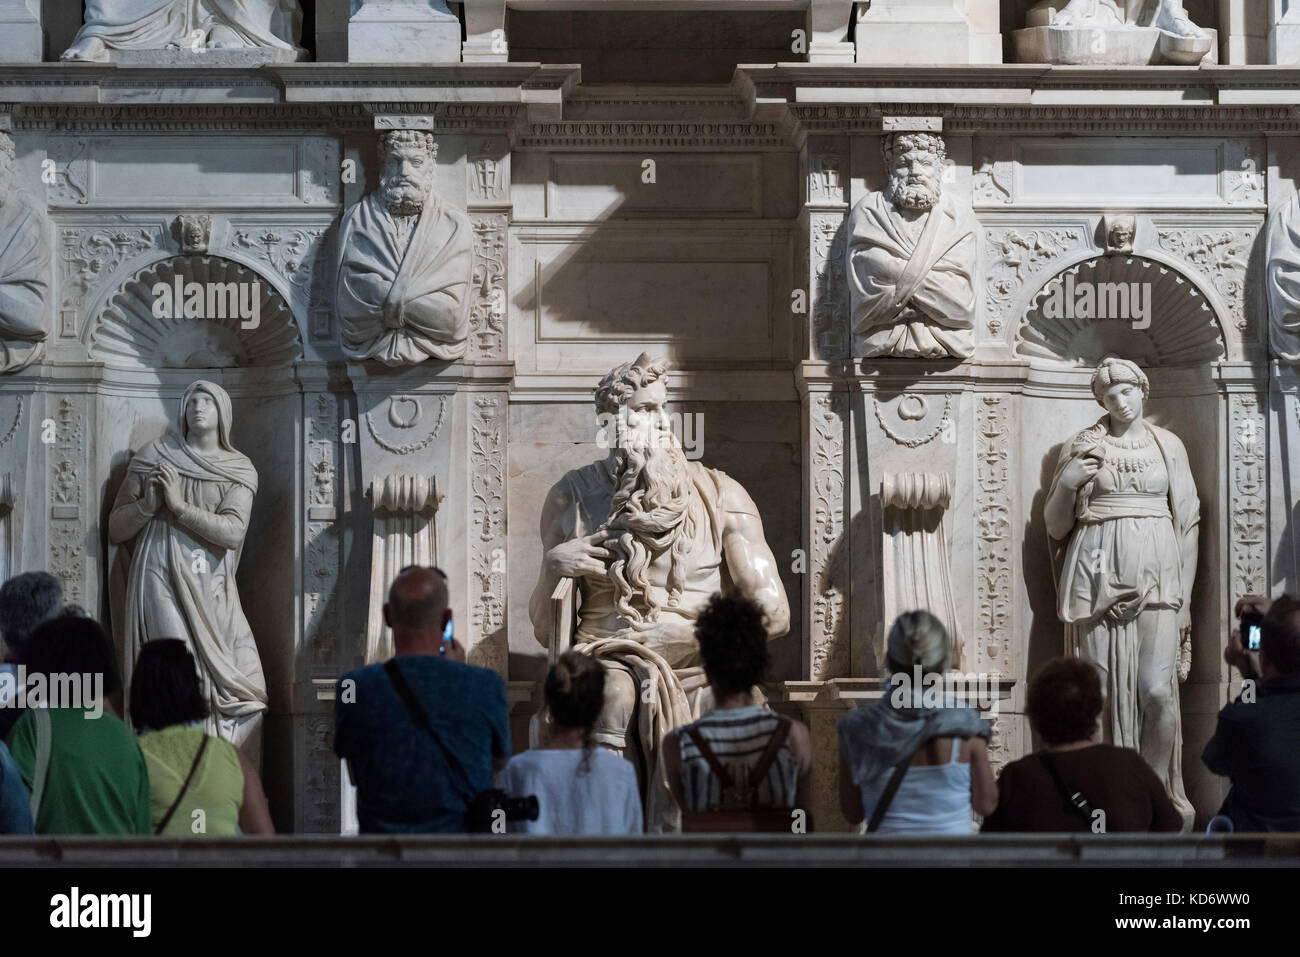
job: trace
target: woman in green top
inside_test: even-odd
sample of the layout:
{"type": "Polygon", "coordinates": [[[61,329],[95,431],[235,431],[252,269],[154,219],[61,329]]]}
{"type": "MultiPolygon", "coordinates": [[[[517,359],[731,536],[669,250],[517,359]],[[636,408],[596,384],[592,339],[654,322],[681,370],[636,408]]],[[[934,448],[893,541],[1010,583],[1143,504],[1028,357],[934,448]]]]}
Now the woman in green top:
{"type": "Polygon", "coordinates": [[[113,645],[98,623],[86,617],[70,616],[46,621],[32,633],[28,661],[27,708],[12,730],[8,745],[23,780],[32,793],[36,833],[51,835],[126,835],[150,833],[150,787],[146,764],[134,734],[113,712],[110,700],[120,688],[113,645]]]}
{"type": "Polygon", "coordinates": [[[134,670],[130,688],[130,712],[148,768],[151,788],[151,819],[154,831],[167,836],[258,834],[275,833],[258,773],[245,756],[227,740],[206,734],[202,725],[208,713],[194,657],[181,639],[160,639],[143,644],[134,670]]]}

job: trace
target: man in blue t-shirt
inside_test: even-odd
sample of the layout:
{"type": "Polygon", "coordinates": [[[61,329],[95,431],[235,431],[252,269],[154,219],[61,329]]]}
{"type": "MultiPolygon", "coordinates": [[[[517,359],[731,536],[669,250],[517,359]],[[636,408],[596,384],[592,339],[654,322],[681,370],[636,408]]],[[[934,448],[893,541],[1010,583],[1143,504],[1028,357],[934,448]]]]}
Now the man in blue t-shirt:
{"type": "Polygon", "coordinates": [[[344,674],[336,688],[335,754],[347,761],[351,778],[356,786],[359,828],[362,833],[464,832],[464,817],[472,796],[493,786],[493,773],[503,767],[511,754],[504,680],[493,671],[465,664],[464,650],[451,636],[446,576],[436,568],[407,566],[395,578],[383,610],[385,621],[393,631],[394,660],[441,742],[441,747],[406,705],[381,662],[344,674]],[[445,757],[443,747],[459,760],[463,775],[445,757]]]}

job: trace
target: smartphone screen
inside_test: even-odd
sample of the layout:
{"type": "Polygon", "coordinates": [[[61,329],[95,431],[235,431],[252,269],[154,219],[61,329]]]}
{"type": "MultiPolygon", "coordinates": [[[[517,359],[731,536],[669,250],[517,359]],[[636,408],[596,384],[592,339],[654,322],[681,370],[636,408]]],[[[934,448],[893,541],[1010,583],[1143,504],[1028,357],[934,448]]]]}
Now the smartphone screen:
{"type": "Polygon", "coordinates": [[[1246,613],[1241,616],[1241,631],[1244,647],[1250,651],[1258,651],[1260,647],[1262,617],[1257,613],[1246,613]]]}

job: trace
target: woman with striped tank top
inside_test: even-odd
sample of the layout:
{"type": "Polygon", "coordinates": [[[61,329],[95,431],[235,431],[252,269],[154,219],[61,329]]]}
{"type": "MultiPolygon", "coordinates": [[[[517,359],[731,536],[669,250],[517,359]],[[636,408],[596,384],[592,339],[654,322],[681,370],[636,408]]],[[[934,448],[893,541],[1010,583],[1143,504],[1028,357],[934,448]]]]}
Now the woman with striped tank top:
{"type": "Polygon", "coordinates": [[[754,687],[762,681],[768,663],[767,638],[761,607],[746,598],[715,595],[697,619],[695,630],[705,671],[715,698],[715,706],[695,722],[670,732],[664,742],[664,762],[670,788],[683,812],[684,831],[733,830],[791,830],[796,809],[807,809],[811,754],[808,730],[802,723],[779,716],[764,704],[755,704],[754,687]]]}

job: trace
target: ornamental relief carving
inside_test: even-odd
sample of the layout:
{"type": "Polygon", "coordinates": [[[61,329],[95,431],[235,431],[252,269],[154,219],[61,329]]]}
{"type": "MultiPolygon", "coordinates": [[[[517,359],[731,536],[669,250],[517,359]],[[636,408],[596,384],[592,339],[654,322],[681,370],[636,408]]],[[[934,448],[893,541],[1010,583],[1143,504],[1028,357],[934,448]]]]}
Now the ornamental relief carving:
{"type": "Polygon", "coordinates": [[[1156,230],[1158,246],[1190,266],[1212,285],[1222,298],[1229,311],[1234,327],[1248,339],[1251,319],[1246,306],[1246,275],[1252,247],[1257,232],[1256,228],[1162,227],[1156,230]]]}
{"type": "Polygon", "coordinates": [[[813,292],[812,317],[813,344],[818,357],[824,359],[846,358],[848,351],[846,333],[848,322],[848,291],[845,270],[845,238],[843,234],[844,213],[813,213],[810,217],[813,292]]]}
{"type": "Polygon", "coordinates": [[[52,492],[49,523],[49,570],[61,580],[65,598],[70,602],[78,603],[84,600],[84,586],[86,571],[85,530],[83,520],[81,491],[85,472],[85,396],[61,396],[54,415],[55,440],[50,449],[47,480],[52,492]]]}
{"type": "Polygon", "coordinates": [[[506,255],[508,216],[503,214],[470,213],[474,239],[474,263],[471,284],[472,297],[469,318],[469,358],[495,359],[504,357],[507,318],[506,255]]]}
{"type": "Polygon", "coordinates": [[[400,395],[388,396],[379,408],[387,408],[377,422],[375,414],[379,409],[366,412],[364,418],[368,432],[380,447],[393,454],[406,455],[426,449],[439,435],[448,412],[449,395],[432,396],[400,395]]]}
{"type": "Polygon", "coordinates": [[[1068,253],[1088,248],[1083,227],[1037,227],[1015,226],[987,229],[985,236],[985,266],[987,277],[985,288],[985,307],[986,329],[990,336],[1000,337],[1009,326],[1013,327],[1019,319],[1010,313],[1030,280],[1047,271],[1050,265],[1068,253]]]}
{"type": "Polygon", "coordinates": [[[501,395],[474,395],[471,428],[471,520],[470,555],[472,608],[471,619],[472,636],[471,663],[492,669],[505,677],[508,667],[508,649],[505,631],[506,593],[505,438],[505,398],[501,395]]]}
{"type": "Polygon", "coordinates": [[[978,396],[976,450],[976,604],[976,670],[1012,676],[1016,675],[1014,646],[1010,639],[1013,622],[1011,605],[1012,573],[1012,542],[1010,470],[1009,424],[1006,397],[989,394],[978,396]]]}
{"type": "Polygon", "coordinates": [[[88,302],[96,302],[106,288],[113,287],[118,269],[147,250],[164,248],[163,229],[159,226],[121,226],[71,226],[60,228],[60,289],[58,334],[59,338],[75,338],[80,335],[83,310],[88,302]]]}
{"type": "Polygon", "coordinates": [[[819,393],[809,398],[812,430],[812,505],[809,565],[812,612],[810,644],[811,650],[810,672],[813,680],[824,680],[847,675],[849,670],[848,641],[841,640],[840,633],[846,608],[846,593],[838,571],[844,525],[844,435],[847,398],[844,393],[819,393]]]}
{"type": "Polygon", "coordinates": [[[1268,555],[1266,495],[1267,491],[1267,429],[1264,412],[1257,397],[1251,393],[1232,393],[1229,406],[1229,501],[1230,505],[1229,536],[1230,604],[1234,606],[1238,599],[1249,594],[1266,594],[1268,585],[1267,562],[1268,555]]]}

